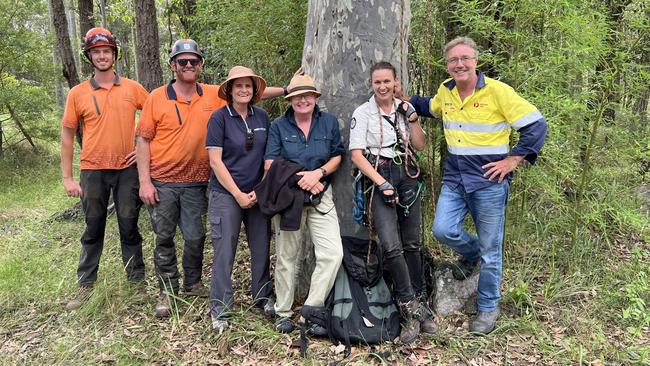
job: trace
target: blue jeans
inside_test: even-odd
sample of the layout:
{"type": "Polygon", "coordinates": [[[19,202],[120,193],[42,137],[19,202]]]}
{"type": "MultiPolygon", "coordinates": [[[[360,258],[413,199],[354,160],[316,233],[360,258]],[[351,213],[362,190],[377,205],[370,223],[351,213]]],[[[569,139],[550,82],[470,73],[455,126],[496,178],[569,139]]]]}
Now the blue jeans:
{"type": "Polygon", "coordinates": [[[496,184],[467,194],[461,184],[454,188],[444,184],[439,197],[432,231],[437,240],[447,245],[470,261],[481,260],[477,303],[479,311],[492,311],[496,309],[499,303],[502,271],[502,245],[504,234],[505,213],[510,184],[506,181],[500,184],[496,184]],[[462,225],[468,212],[470,213],[474,222],[478,236],[474,236],[463,229],[462,225]]]}

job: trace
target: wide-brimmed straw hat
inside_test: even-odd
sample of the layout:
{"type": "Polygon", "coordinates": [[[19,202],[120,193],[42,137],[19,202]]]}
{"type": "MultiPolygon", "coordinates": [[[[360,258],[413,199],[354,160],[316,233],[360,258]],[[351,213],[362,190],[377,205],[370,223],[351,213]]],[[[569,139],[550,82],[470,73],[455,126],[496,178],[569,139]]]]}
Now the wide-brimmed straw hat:
{"type": "Polygon", "coordinates": [[[218,92],[218,96],[223,100],[227,100],[226,90],[229,82],[239,78],[250,77],[256,85],[256,93],[253,97],[251,101],[254,102],[259,101],[266,87],[266,81],[261,77],[257,75],[250,69],[246,67],[242,66],[235,66],[231,68],[228,74],[228,78],[220,85],[218,92]]]}
{"type": "Polygon", "coordinates": [[[291,80],[287,88],[288,93],[285,97],[288,101],[291,97],[307,93],[313,93],[320,97],[321,93],[316,88],[314,80],[311,76],[307,75],[295,75],[291,80]]]}

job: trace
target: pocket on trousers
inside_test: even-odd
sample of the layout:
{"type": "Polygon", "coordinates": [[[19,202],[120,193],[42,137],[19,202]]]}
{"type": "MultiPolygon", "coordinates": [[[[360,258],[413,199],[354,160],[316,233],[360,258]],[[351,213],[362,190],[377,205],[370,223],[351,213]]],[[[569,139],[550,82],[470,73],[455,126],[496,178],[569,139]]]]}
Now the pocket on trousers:
{"type": "Polygon", "coordinates": [[[210,217],[211,234],[212,238],[216,239],[220,239],[222,236],[222,222],[221,217],[210,217]]]}

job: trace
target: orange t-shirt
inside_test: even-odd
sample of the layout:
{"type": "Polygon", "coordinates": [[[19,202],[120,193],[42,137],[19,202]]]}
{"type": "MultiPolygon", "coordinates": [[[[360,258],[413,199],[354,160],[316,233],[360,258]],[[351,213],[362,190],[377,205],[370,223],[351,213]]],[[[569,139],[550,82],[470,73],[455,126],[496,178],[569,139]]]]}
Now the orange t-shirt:
{"type": "Polygon", "coordinates": [[[62,126],[76,130],[80,123],[82,127],[83,141],[80,156],[80,169],[94,170],[103,169],[126,169],[125,157],[134,150],[135,126],[135,119],[136,111],[142,108],[149,93],[140,84],[127,78],[116,75],[112,86],[108,89],[103,88],[92,78],[72,88],[68,95],[64,114],[61,121],[62,126]]]}
{"type": "Polygon", "coordinates": [[[209,85],[197,83],[194,95],[188,104],[182,97],[177,97],[172,85],[173,81],[167,85],[154,89],[144,104],[136,134],[150,141],[150,174],[153,179],[164,182],[188,183],[193,182],[208,182],[210,174],[210,167],[208,153],[205,148],[205,144],[208,122],[212,112],[224,106],[226,102],[218,97],[218,85],[209,85]]]}

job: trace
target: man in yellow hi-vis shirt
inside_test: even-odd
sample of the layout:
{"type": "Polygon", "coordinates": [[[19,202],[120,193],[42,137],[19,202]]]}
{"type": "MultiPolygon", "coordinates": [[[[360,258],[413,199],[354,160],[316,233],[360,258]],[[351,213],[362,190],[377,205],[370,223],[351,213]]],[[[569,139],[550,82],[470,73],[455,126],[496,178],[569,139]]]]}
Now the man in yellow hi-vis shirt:
{"type": "Polygon", "coordinates": [[[409,101],[414,105],[418,115],[442,119],[449,154],[445,162],[443,184],[439,198],[432,230],[435,237],[459,253],[461,257],[453,271],[454,277],[460,281],[470,276],[476,265],[480,263],[477,306],[479,311],[476,318],[471,321],[469,328],[471,332],[486,334],[494,330],[500,312],[499,307],[505,213],[512,172],[523,159],[534,163],[545,139],[547,124],[537,108],[521,97],[508,85],[488,77],[476,70],[478,51],[474,41],[467,37],[458,37],[445,45],[445,59],[451,79],[442,83],[434,97],[412,96],[409,101]],[[472,216],[477,232],[476,237],[463,229],[462,225],[468,212],[472,216]],[[512,128],[520,133],[520,139],[510,152],[509,139],[512,128]]]}

